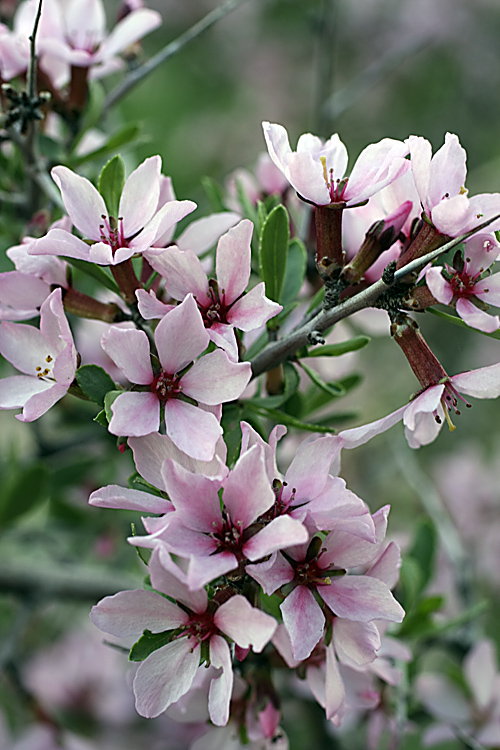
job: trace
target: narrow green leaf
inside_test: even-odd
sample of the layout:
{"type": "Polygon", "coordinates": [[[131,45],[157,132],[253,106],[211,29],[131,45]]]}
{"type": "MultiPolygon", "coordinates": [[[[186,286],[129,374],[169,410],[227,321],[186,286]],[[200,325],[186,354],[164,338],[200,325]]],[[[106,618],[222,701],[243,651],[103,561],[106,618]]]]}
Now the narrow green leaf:
{"type": "Polygon", "coordinates": [[[295,393],[299,385],[300,380],[299,375],[295,367],[290,362],[285,362],[283,366],[284,386],[283,393],[272,396],[254,397],[251,400],[253,404],[267,408],[274,408],[283,404],[295,393]]]}
{"type": "Polygon", "coordinates": [[[92,401],[104,407],[104,399],[107,392],[116,389],[115,383],[102,367],[92,364],[81,366],[76,372],[76,379],[78,384],[85,395],[92,401]]]}
{"type": "Polygon", "coordinates": [[[349,340],[333,344],[321,345],[316,348],[307,350],[307,354],[304,354],[305,357],[319,357],[326,356],[330,357],[335,356],[341,356],[347,353],[359,350],[367,345],[371,340],[369,336],[360,335],[349,340]]]}
{"type": "Polygon", "coordinates": [[[490,333],[468,326],[462,319],[457,316],[449,314],[437,309],[433,308],[428,308],[426,311],[448,322],[468,330],[470,330],[485,336],[495,339],[500,340],[500,330],[490,333]]]}
{"type": "Polygon", "coordinates": [[[123,127],[114,134],[100,147],[89,153],[83,155],[76,159],[72,160],[73,165],[77,166],[87,162],[97,160],[117,151],[126,145],[133,142],[137,142],[141,128],[138,124],[129,123],[123,127]]]}
{"type": "Polygon", "coordinates": [[[263,226],[260,238],[259,257],[260,273],[265,285],[267,297],[279,303],[282,292],[285,277],[289,240],[289,218],[286,209],[283,205],[277,205],[269,214],[263,226]]]}
{"type": "Polygon", "coordinates": [[[284,305],[293,302],[296,298],[302,286],[306,272],[307,262],[307,252],[304,243],[300,240],[296,238],[292,238],[289,244],[283,288],[280,299],[280,303],[284,305]]]}
{"type": "MultiPolygon", "coordinates": [[[[304,411],[308,414],[312,413],[325,406],[334,398],[338,397],[316,388],[310,388],[305,395],[304,411]]],[[[363,377],[357,374],[353,374],[335,382],[328,382],[327,385],[334,386],[340,386],[343,390],[343,395],[361,383],[363,377]]]]}
{"type": "Polygon", "coordinates": [[[144,660],[153,652],[170,642],[172,635],[175,631],[171,630],[158,633],[153,633],[146,629],[143,634],[139,639],[132,647],[129,654],[129,660],[139,662],[144,660]]]}
{"type": "Polygon", "coordinates": [[[334,397],[339,397],[345,395],[345,390],[343,387],[336,383],[329,384],[325,382],[317,372],[303,363],[304,362],[298,362],[301,368],[318,388],[334,397]]]}
{"type": "Polygon", "coordinates": [[[224,205],[223,198],[224,193],[219,183],[211,177],[207,176],[201,177],[201,184],[208,198],[210,205],[214,212],[222,212],[227,210],[226,206],[224,205]]]}
{"type": "Polygon", "coordinates": [[[268,215],[268,209],[263,201],[257,200],[257,224],[256,226],[259,238],[268,215]]]}
{"type": "Polygon", "coordinates": [[[434,567],[437,543],[437,533],[434,525],[429,518],[423,518],[419,523],[414,538],[413,545],[408,554],[419,565],[422,577],[422,592],[434,574],[434,567]]]}
{"type": "Polygon", "coordinates": [[[64,257],[64,259],[71,265],[80,271],[98,281],[101,285],[117,294],[121,293],[114,279],[101,267],[92,263],[79,259],[64,257]]]}
{"type": "Polygon", "coordinates": [[[118,219],[119,209],[119,202],[125,182],[125,167],[123,159],[118,153],[104,165],[99,176],[98,185],[98,189],[106,204],[109,216],[118,219]]]}
{"type": "Polygon", "coordinates": [[[270,418],[281,424],[287,425],[299,429],[312,432],[327,433],[335,433],[335,429],[322,425],[304,422],[286,413],[279,410],[266,408],[255,405],[250,401],[244,402],[244,407],[261,415],[261,416],[270,418]]]}

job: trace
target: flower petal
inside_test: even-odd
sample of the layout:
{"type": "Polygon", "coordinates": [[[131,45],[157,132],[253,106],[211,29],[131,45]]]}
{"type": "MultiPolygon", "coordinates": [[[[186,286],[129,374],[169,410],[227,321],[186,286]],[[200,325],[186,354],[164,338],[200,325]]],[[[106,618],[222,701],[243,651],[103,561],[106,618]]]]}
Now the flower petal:
{"type": "Polygon", "coordinates": [[[318,586],[318,592],[325,602],[337,616],[361,622],[368,622],[375,619],[382,619],[401,623],[404,617],[404,610],[394,597],[386,585],[378,579],[365,576],[345,576],[332,578],[330,585],[318,586]]]}
{"type": "Polygon", "coordinates": [[[153,592],[142,590],[132,590],[119,593],[105,598],[92,608],[90,618],[95,625],[103,631],[119,637],[124,637],[141,635],[145,629],[157,633],[176,628],[188,622],[188,615],[175,604],[153,592]]]}
{"type": "Polygon", "coordinates": [[[239,594],[232,597],[218,608],[214,616],[214,622],[220,630],[232,639],[242,648],[252,648],[255,652],[260,653],[271,639],[277,627],[277,623],[274,618],[251,606],[247,599],[239,594]]]}
{"type": "Polygon", "coordinates": [[[295,659],[302,660],[309,656],[323,634],[325,620],[322,610],[309,589],[304,586],[297,586],[287,597],[280,608],[283,616],[283,621],[291,640],[292,646],[292,652],[295,659]]]}
{"type": "Polygon", "coordinates": [[[99,227],[103,221],[103,217],[108,218],[108,211],[102,197],[94,186],[85,178],[80,176],[63,166],[57,166],[51,170],[52,177],[60,189],[65,207],[74,225],[85,237],[99,241],[101,233],[99,227]]]}

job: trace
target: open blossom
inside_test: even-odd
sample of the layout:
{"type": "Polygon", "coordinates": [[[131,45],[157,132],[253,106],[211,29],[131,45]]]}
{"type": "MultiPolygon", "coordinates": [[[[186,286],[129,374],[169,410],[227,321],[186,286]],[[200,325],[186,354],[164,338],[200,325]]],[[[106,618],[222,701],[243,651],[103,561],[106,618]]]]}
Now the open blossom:
{"type": "Polygon", "coordinates": [[[406,439],[411,448],[418,448],[434,441],[446,420],[451,430],[455,429],[450,417],[450,412],[460,415],[460,403],[467,407],[471,406],[461,394],[483,399],[496,398],[500,395],[500,364],[490,366],[452,376],[424,389],[410,403],[381,419],[363,426],[342,431],[338,434],[347,449],[355,448],[388,429],[403,419],[406,439]]]}
{"type": "MultiPolygon", "coordinates": [[[[424,212],[438,231],[445,235],[456,237],[471,230],[480,223],[500,213],[500,194],[481,194],[469,198],[465,187],[466,171],[466,153],[455,134],[446,133],[444,145],[433,155],[431,143],[420,136],[411,136],[406,140],[410,150],[411,166],[416,186],[424,212]]],[[[498,222],[494,222],[489,228],[496,230],[498,222]]]]}
{"type": "Polygon", "coordinates": [[[29,325],[4,322],[0,324],[0,353],[19,370],[26,374],[4,378],[0,382],[0,409],[23,408],[22,414],[15,417],[21,421],[33,421],[41,416],[65,395],[74,379],[77,365],[77,356],[71,332],[64,312],[60,287],[50,294],[42,305],[40,311],[40,330],[29,325]]]}
{"type": "Polygon", "coordinates": [[[490,304],[500,306],[500,274],[486,275],[487,271],[500,255],[500,248],[491,235],[476,234],[465,244],[464,259],[457,268],[446,264],[445,270],[438,267],[430,267],[426,273],[426,283],[436,300],[443,304],[454,304],[458,315],[470,326],[489,333],[497,330],[500,326],[499,316],[492,316],[477,305],[490,304]]]}
{"type": "Polygon", "coordinates": [[[118,217],[111,216],[103,198],[94,186],[85,178],[62,166],[55,167],[51,173],[61,192],[66,209],[74,225],[90,243],[79,238],[62,229],[51,229],[46,236],[37,241],[28,251],[33,254],[65,256],[84,260],[101,265],[115,265],[129,259],[136,253],[141,253],[148,249],[171,227],[197,207],[193,201],[168,201],[159,208],[161,157],[155,156],[147,159],[133,171],[126,181],[119,202],[118,217]]]}
{"type": "Polygon", "coordinates": [[[317,136],[307,133],[299,137],[296,153],[291,150],[286,129],[282,125],[263,122],[263,128],[266,142],[271,159],[282,172],[301,197],[310,202],[320,206],[338,203],[348,206],[364,201],[407,171],[411,167],[405,157],[409,151],[407,145],[394,139],[386,138],[375,144],[371,144],[362,151],[352,170],[351,174],[347,179],[346,172],[348,159],[347,150],[337,134],[332,135],[328,141],[324,142],[317,136]]]}
{"type": "Polygon", "coordinates": [[[234,467],[225,478],[207,477],[189,472],[169,459],[165,462],[162,473],[167,493],[175,509],[155,532],[152,539],[134,537],[130,540],[143,546],[165,545],[170,552],[188,559],[187,584],[194,591],[232,570],[233,579],[243,577],[247,561],[256,561],[280,549],[304,542],[308,539],[308,532],[300,521],[284,516],[268,519],[265,514],[274,504],[275,495],[266,474],[262,450],[256,445],[241,455],[234,467]]]}
{"type": "MultiPolygon", "coordinates": [[[[37,38],[37,52],[41,67],[58,89],[70,80],[70,66],[91,68],[93,76],[100,77],[120,68],[123,64],[117,55],[162,24],[162,19],[158,12],[150,9],[138,8],[119,21],[110,34],[106,34],[106,21],[102,0],[71,0],[67,2],[60,0],[44,0],[37,38]]],[[[30,60],[29,41],[38,7],[38,0],[27,0],[20,4],[14,17],[12,33],[4,27],[0,32],[0,70],[4,80],[8,80],[26,71],[30,60]]]]}
{"type": "Polygon", "coordinates": [[[104,350],[124,373],[130,382],[145,387],[140,390],[129,391],[118,396],[112,404],[113,416],[108,428],[112,434],[137,437],[158,431],[164,413],[166,432],[179,449],[198,460],[209,461],[213,458],[216,445],[222,432],[219,422],[211,408],[239,397],[248,383],[251,374],[250,363],[231,363],[223,351],[216,350],[195,361],[207,347],[209,339],[193,298],[191,294],[158,324],[154,336],[160,365],[153,370],[148,337],[144,331],[111,327],[101,340],[104,350]]]}
{"type": "Polygon", "coordinates": [[[216,607],[214,598],[209,608],[207,594],[203,589],[193,592],[187,587],[185,578],[164,549],[156,549],[149,565],[152,587],[180,604],[175,603],[155,592],[140,590],[122,592],[104,599],[92,609],[91,619],[100,629],[119,637],[140,636],[146,629],[153,633],[172,631],[169,642],[151,653],[139,666],[134,681],[137,712],[146,717],[156,717],[189,691],[200,665],[200,658],[221,671],[211,682],[208,701],[209,713],[212,722],[218,726],[226,725],[229,718],[229,707],[233,684],[232,658],[227,638],[231,639],[242,649],[252,648],[257,653],[261,652],[276,630],[276,622],[272,617],[251,606],[245,597],[236,594],[216,607]]]}
{"type": "MultiPolygon", "coordinates": [[[[245,294],[251,271],[251,249],[250,245],[253,228],[252,221],[244,220],[220,238],[217,248],[216,261],[216,279],[208,281],[200,261],[190,249],[183,251],[174,246],[157,255],[148,254],[148,260],[151,266],[165,278],[165,287],[168,294],[176,300],[183,300],[188,293],[193,294],[211,340],[219,347],[225,350],[232,361],[238,360],[238,348],[234,328],[246,331],[255,330],[281,311],[282,306],[265,297],[265,284],[261,282],[245,294]]],[[[147,292],[138,291],[139,309],[146,318],[150,317],[147,292]]],[[[162,304],[153,317],[163,317],[167,309],[162,304]]]]}
{"type": "Polygon", "coordinates": [[[326,622],[324,605],[337,617],[366,624],[376,619],[401,622],[405,612],[394,598],[387,585],[375,575],[355,575],[347,574],[348,569],[365,566],[376,559],[385,536],[389,508],[386,506],[373,515],[376,532],[376,542],[370,542],[342,530],[332,530],[324,540],[317,536],[308,544],[298,545],[287,550],[285,556],[281,553],[267,561],[246,567],[248,572],[261,584],[265,593],[269,595],[285,584],[293,587],[280,607],[284,625],[290,638],[294,658],[300,660],[306,659],[323,635],[326,622]]]}

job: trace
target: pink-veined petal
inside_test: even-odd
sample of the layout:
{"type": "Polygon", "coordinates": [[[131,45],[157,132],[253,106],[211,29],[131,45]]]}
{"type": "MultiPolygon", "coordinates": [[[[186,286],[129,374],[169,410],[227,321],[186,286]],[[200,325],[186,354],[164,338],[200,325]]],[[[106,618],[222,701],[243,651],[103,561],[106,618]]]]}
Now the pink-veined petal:
{"type": "Polygon", "coordinates": [[[430,166],[430,177],[428,195],[431,206],[435,206],[447,196],[455,196],[460,194],[465,184],[466,176],[466,150],[460,145],[458,137],[454,134],[446,133],[445,142],[432,158],[430,166]]]}
{"type": "Polygon", "coordinates": [[[206,557],[199,557],[191,556],[188,568],[188,585],[191,590],[195,591],[201,589],[209,583],[215,580],[238,567],[238,560],[232,553],[225,551],[206,557]]]}
{"type": "MultiPolygon", "coordinates": [[[[199,356],[209,344],[209,337],[206,331],[199,311],[192,295],[188,295],[181,304],[162,319],[155,330],[155,341],[157,346],[159,359],[165,372],[172,375],[180,371],[199,356]]],[[[182,384],[184,388],[185,375],[182,379],[182,384]]]]}
{"type": "Polygon", "coordinates": [[[221,486],[221,482],[199,474],[193,474],[177,464],[172,460],[166,460],[162,467],[162,474],[166,491],[176,510],[176,515],[182,522],[187,527],[197,531],[211,533],[214,529],[214,521],[216,530],[222,527],[222,517],[218,492],[221,486]]]}
{"type": "Polygon", "coordinates": [[[163,545],[159,545],[153,552],[149,563],[149,567],[151,574],[151,581],[154,588],[169,596],[188,607],[192,611],[200,614],[205,612],[207,607],[207,595],[204,589],[194,592],[189,589],[187,576],[173,560],[170,554],[163,545]]]}
{"type": "Polygon", "coordinates": [[[244,554],[249,560],[254,561],[259,559],[271,553],[288,547],[306,543],[309,539],[309,535],[305,526],[299,521],[294,519],[287,515],[283,515],[274,519],[244,544],[243,549],[244,554]]]}
{"type": "Polygon", "coordinates": [[[497,330],[500,326],[500,317],[491,315],[475,306],[469,299],[462,298],[457,300],[456,307],[457,312],[467,325],[487,333],[491,333],[497,330]]]}
{"type": "Polygon", "coordinates": [[[161,160],[160,156],[154,156],[147,159],[133,171],[125,182],[119,204],[119,216],[114,218],[123,220],[123,233],[126,238],[131,237],[144,227],[151,219],[157,207],[160,190],[160,182],[161,160]]]}
{"type": "Polygon", "coordinates": [[[140,330],[120,328],[116,326],[111,326],[101,339],[102,348],[122,371],[131,383],[143,385],[150,385],[154,380],[150,357],[150,346],[146,333],[140,330]]]}
{"type": "Polygon", "coordinates": [[[150,256],[149,261],[151,266],[165,278],[165,287],[168,294],[175,299],[182,301],[190,292],[196,299],[202,308],[207,304],[209,288],[206,274],[200,261],[192,250],[181,250],[175,246],[171,246],[159,254],[150,256]]]}
{"type": "Polygon", "coordinates": [[[200,646],[190,638],[181,637],[156,650],[144,661],[139,666],[134,681],[134,692],[136,699],[136,708],[139,714],[148,718],[153,718],[159,715],[189,690],[193,681],[199,665],[200,651],[200,646]]]}
{"type": "Polygon", "coordinates": [[[95,187],[85,178],[80,176],[63,166],[59,166],[52,169],[51,174],[54,180],[60,189],[65,207],[74,225],[85,237],[99,241],[101,232],[98,226],[103,223],[102,215],[107,219],[108,213],[104,200],[95,187]]]}
{"type": "Polygon", "coordinates": [[[95,625],[102,630],[115,636],[122,637],[141,635],[145,629],[157,633],[176,628],[188,622],[188,615],[175,604],[153,592],[142,590],[134,590],[126,591],[105,598],[92,608],[90,618],[95,625]]]}
{"type": "Polygon", "coordinates": [[[209,405],[216,405],[237,399],[241,396],[251,377],[251,363],[233,363],[222,350],[216,350],[199,359],[195,364],[181,379],[182,387],[185,393],[196,400],[209,405]]]}
{"type": "Polygon", "coordinates": [[[106,60],[121,52],[161,25],[162,21],[162,17],[157,11],[146,8],[139,8],[130,13],[121,21],[117,24],[108,36],[104,40],[95,56],[95,61],[101,61],[106,60]]]}
{"type": "Polygon", "coordinates": [[[115,435],[137,437],[158,431],[160,422],[160,405],[156,396],[150,392],[127,392],[118,396],[111,405],[113,415],[108,428],[111,433],[115,435]]]}
{"type": "Polygon", "coordinates": [[[496,398],[500,395],[500,364],[496,364],[491,366],[477,369],[473,371],[461,373],[450,378],[453,385],[457,390],[461,392],[479,399],[496,398]]]}
{"type": "Polygon", "coordinates": [[[196,406],[178,399],[171,399],[165,403],[165,419],[166,433],[178,448],[192,458],[202,461],[209,461],[213,459],[217,443],[222,434],[222,429],[216,417],[212,414],[196,406]]]}
{"type": "Polygon", "coordinates": [[[325,619],[322,611],[310,590],[304,586],[297,586],[287,597],[280,608],[283,616],[283,621],[291,640],[292,646],[292,652],[295,659],[302,660],[309,656],[323,634],[325,619]]]}
{"type": "Polygon", "coordinates": [[[453,289],[450,283],[443,277],[440,267],[432,267],[427,270],[425,278],[426,283],[431,293],[437,301],[443,304],[449,304],[453,298],[453,289]]]}
{"type": "Polygon", "coordinates": [[[273,553],[268,560],[257,564],[250,564],[246,566],[246,572],[250,575],[261,585],[263,590],[266,595],[270,595],[281,586],[292,581],[294,577],[294,571],[292,567],[284,557],[280,554],[273,553]]]}
{"type": "Polygon", "coordinates": [[[337,616],[361,622],[368,622],[375,619],[382,619],[397,622],[402,622],[405,613],[401,606],[395,599],[386,585],[378,579],[362,576],[351,576],[345,575],[341,577],[332,577],[330,585],[324,585],[318,586],[318,592],[325,602],[337,616]]]}
{"type": "Polygon", "coordinates": [[[15,415],[18,420],[24,422],[30,422],[36,420],[45,413],[58,401],[66,394],[69,384],[65,385],[54,383],[47,389],[32,396],[25,404],[22,415],[15,415]]]}
{"type": "Polygon", "coordinates": [[[253,223],[245,218],[220,238],[217,248],[216,257],[216,272],[219,289],[219,293],[224,296],[226,304],[231,304],[244,292],[248,284],[250,273],[251,240],[253,231],[253,223]]]}
{"type": "Polygon", "coordinates": [[[239,594],[232,597],[218,608],[214,616],[214,622],[219,629],[233,640],[242,648],[252,648],[255,652],[260,653],[271,639],[277,627],[276,620],[258,609],[251,606],[247,599],[239,594]]]}
{"type": "Polygon", "coordinates": [[[45,391],[51,388],[53,384],[31,376],[25,375],[4,378],[0,380],[0,409],[6,409],[23,408],[29,399],[35,395],[45,391]]]}
{"type": "Polygon", "coordinates": [[[99,507],[112,508],[118,508],[157,514],[162,514],[170,511],[172,507],[170,501],[162,497],[146,492],[127,488],[116,485],[107,485],[90,494],[89,500],[89,504],[99,507]]]}
{"type": "Polygon", "coordinates": [[[332,642],[326,650],[326,672],[325,693],[326,701],[325,709],[327,719],[331,720],[343,707],[345,700],[345,688],[339,670],[332,642]]]}
{"type": "Polygon", "coordinates": [[[334,622],[333,633],[333,638],[338,656],[341,661],[349,665],[363,666],[373,662],[381,645],[380,635],[378,629],[374,623],[357,622],[340,618],[336,618],[334,622]]]}
{"type": "Polygon", "coordinates": [[[267,476],[263,454],[259,446],[255,446],[241,455],[234,468],[224,481],[223,501],[230,514],[233,524],[243,531],[274,504],[275,496],[267,476]]]}
{"type": "Polygon", "coordinates": [[[268,320],[276,315],[283,309],[281,305],[269,299],[265,296],[265,285],[262,281],[254,287],[246,294],[236,301],[227,312],[227,319],[229,323],[244,331],[249,331],[254,330],[262,326],[268,320]]]}
{"type": "Polygon", "coordinates": [[[194,221],[180,234],[176,241],[177,246],[182,250],[191,250],[197,255],[203,253],[208,250],[217,242],[221,235],[237,223],[241,218],[239,214],[231,212],[223,212],[210,215],[194,221]]]}
{"type": "Polygon", "coordinates": [[[403,415],[408,407],[406,405],[383,418],[368,424],[359,427],[341,431],[338,436],[343,440],[343,447],[346,449],[352,449],[366,443],[375,436],[384,432],[403,419],[403,415]]]}
{"type": "Polygon", "coordinates": [[[233,687],[234,677],[232,669],[232,660],[229,646],[226,640],[218,635],[213,635],[210,640],[210,663],[214,668],[222,670],[220,674],[212,679],[209,690],[208,703],[209,713],[211,721],[217,726],[225,726],[229,719],[229,712],[231,695],[233,687]]]}

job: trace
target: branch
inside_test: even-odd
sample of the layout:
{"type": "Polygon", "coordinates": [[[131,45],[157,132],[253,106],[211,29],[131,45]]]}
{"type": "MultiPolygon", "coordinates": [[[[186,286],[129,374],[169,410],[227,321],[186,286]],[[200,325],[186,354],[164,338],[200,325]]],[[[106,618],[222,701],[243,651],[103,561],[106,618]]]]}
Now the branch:
{"type": "Polygon", "coordinates": [[[426,255],[416,259],[395,273],[392,280],[388,283],[381,279],[356,295],[345,300],[335,307],[328,310],[323,310],[311,320],[279,341],[270,343],[251,362],[254,377],[273,368],[291,356],[299,349],[309,343],[309,336],[314,332],[322,333],[341,320],[361,310],[373,305],[381,295],[394,285],[398,281],[413,272],[419,270],[433,260],[466,240],[500,218],[500,214],[484,222],[471,231],[451,240],[446,244],[426,255]]]}
{"type": "Polygon", "coordinates": [[[83,567],[75,564],[67,564],[63,566],[58,566],[51,564],[21,565],[3,559],[0,569],[0,591],[6,591],[25,596],[30,595],[42,598],[65,599],[74,599],[82,601],[95,601],[118,591],[136,588],[140,583],[137,576],[119,574],[98,568],[83,567]]]}
{"type": "Polygon", "coordinates": [[[31,100],[35,99],[37,94],[37,68],[36,45],[36,37],[41,16],[42,6],[43,0],[39,0],[37,12],[35,19],[32,33],[29,38],[30,44],[30,61],[27,73],[27,92],[31,100]]]}
{"type": "Polygon", "coordinates": [[[125,79],[108,94],[103,106],[103,114],[120,100],[142,80],[169,58],[178,52],[191,41],[244,2],[246,0],[228,0],[209,13],[189,29],[167,45],[154,56],[136,69],[130,72],[125,79]]]}

